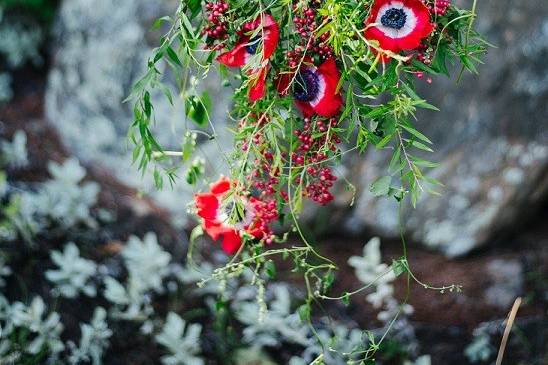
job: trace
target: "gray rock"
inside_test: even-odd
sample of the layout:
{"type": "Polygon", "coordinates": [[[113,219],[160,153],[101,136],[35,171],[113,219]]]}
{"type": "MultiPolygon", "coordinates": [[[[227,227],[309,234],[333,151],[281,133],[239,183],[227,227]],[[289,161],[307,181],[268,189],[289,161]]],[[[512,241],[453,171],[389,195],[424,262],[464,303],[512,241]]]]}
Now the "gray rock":
{"type": "Polygon", "coordinates": [[[501,259],[497,259],[491,261],[487,266],[487,272],[491,280],[491,286],[488,287],[485,292],[485,298],[488,304],[504,309],[508,309],[518,296],[522,295],[523,292],[524,280],[523,268],[521,264],[518,260],[511,259],[507,260],[501,259]]]}
{"type": "MultiPolygon", "coordinates": [[[[437,153],[429,158],[442,164],[430,174],[444,183],[441,197],[424,195],[416,209],[405,207],[403,217],[405,227],[413,239],[441,251],[450,256],[463,255],[504,233],[515,229],[516,224],[531,216],[548,191],[548,66],[548,10],[542,0],[517,3],[507,0],[501,1],[490,0],[478,2],[478,27],[497,48],[490,50],[478,76],[467,75],[457,86],[453,80],[435,79],[432,85],[423,84],[421,95],[442,109],[439,113],[421,112],[416,126],[434,141],[437,153]]],[[[373,198],[367,190],[371,182],[385,174],[386,158],[384,154],[373,151],[360,161],[350,176],[350,180],[358,183],[358,195],[356,205],[344,219],[347,230],[358,233],[367,229],[386,236],[398,236],[398,218],[396,202],[373,198]]]]}
{"type": "MultiPolygon", "coordinates": [[[[149,193],[162,205],[176,214],[178,223],[185,224],[185,204],[191,199],[192,190],[184,181],[180,181],[174,189],[166,188],[159,192],[154,189],[150,176],[142,177],[136,166],[131,164],[131,146],[127,139],[127,130],[132,120],[132,105],[121,103],[129,94],[132,84],[144,73],[147,60],[151,53],[151,47],[146,40],[152,21],[159,17],[173,12],[175,2],[138,0],[68,0],[63,2],[54,27],[54,45],[55,51],[46,94],[46,116],[59,131],[65,144],[86,164],[99,164],[109,169],[123,182],[149,193]]],[[[159,94],[153,97],[157,120],[155,131],[160,142],[167,148],[178,148],[183,134],[184,112],[179,104],[175,109],[159,94]]],[[[228,103],[226,92],[217,88],[211,98],[217,103],[213,119],[224,122],[228,103]]],[[[211,143],[203,146],[202,151],[206,154],[213,155],[218,146],[211,143]]],[[[213,170],[222,169],[220,159],[214,159],[213,170]]],[[[218,128],[220,136],[224,137],[223,128],[218,128]]],[[[157,46],[158,39],[151,41],[152,46],[157,46]]],[[[219,138],[220,141],[230,141],[229,138],[219,138]]],[[[219,85],[217,80],[207,81],[219,85]]]]}

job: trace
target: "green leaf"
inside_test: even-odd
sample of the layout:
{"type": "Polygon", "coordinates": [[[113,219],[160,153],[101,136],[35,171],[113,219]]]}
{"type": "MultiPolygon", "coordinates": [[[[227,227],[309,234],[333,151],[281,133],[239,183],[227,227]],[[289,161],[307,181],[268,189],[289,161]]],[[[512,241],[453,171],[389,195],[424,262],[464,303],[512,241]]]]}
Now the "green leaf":
{"type": "Polygon", "coordinates": [[[432,141],[427,137],[423,134],[421,133],[411,126],[406,124],[401,124],[402,127],[411,134],[420,140],[429,144],[432,144],[432,141]]]}
{"type": "Polygon", "coordinates": [[[193,18],[200,12],[201,8],[201,0],[185,0],[186,5],[187,5],[191,12],[191,18],[193,18]]]}
{"type": "Polygon", "coordinates": [[[323,278],[323,288],[324,292],[328,291],[331,287],[335,279],[335,276],[333,272],[331,271],[329,271],[323,278]]]}
{"type": "Polygon", "coordinates": [[[401,156],[401,148],[397,148],[395,152],[393,154],[391,160],[389,164],[389,170],[391,173],[395,173],[399,171],[403,168],[403,160],[402,162],[400,158],[401,156]]]}
{"type": "Polygon", "coordinates": [[[307,302],[299,307],[298,312],[300,319],[304,322],[309,322],[310,320],[311,309],[309,304],[307,302]]]}
{"type": "Polygon", "coordinates": [[[180,67],[183,67],[183,65],[178,56],[176,52],[169,46],[168,46],[166,50],[168,56],[170,60],[180,67]]]}
{"type": "Polygon", "coordinates": [[[432,67],[441,73],[444,74],[449,77],[450,76],[449,71],[446,64],[447,51],[447,47],[448,47],[445,42],[442,42],[436,50],[436,53],[432,63],[432,67]]]}
{"type": "Polygon", "coordinates": [[[265,264],[265,272],[267,276],[271,279],[275,279],[276,275],[276,268],[274,263],[272,260],[268,260],[265,264]]]}
{"type": "Polygon", "coordinates": [[[191,95],[187,97],[185,104],[186,108],[186,115],[194,122],[199,126],[202,127],[206,125],[208,121],[208,114],[207,107],[199,96],[191,95]]]}
{"type": "Polygon", "coordinates": [[[220,312],[226,309],[227,308],[227,304],[226,301],[220,300],[219,299],[216,303],[216,311],[219,312],[220,312]]]}
{"type": "Polygon", "coordinates": [[[435,168],[439,166],[441,164],[434,162],[428,161],[414,156],[410,156],[411,159],[415,165],[422,167],[431,168],[435,168]]]}
{"type": "Polygon", "coordinates": [[[406,259],[403,257],[398,260],[393,260],[391,267],[392,270],[396,276],[397,277],[401,275],[403,273],[407,271],[406,259]]]}
{"type": "Polygon", "coordinates": [[[150,94],[147,90],[144,94],[144,99],[143,97],[145,115],[150,119],[152,112],[152,105],[150,99],[150,94]]]}
{"type": "Polygon", "coordinates": [[[422,143],[415,140],[413,140],[412,142],[411,140],[411,145],[419,149],[429,152],[433,152],[433,150],[429,147],[422,143]]]}
{"type": "Polygon", "coordinates": [[[345,306],[349,306],[350,304],[350,297],[349,293],[344,293],[344,294],[341,299],[343,303],[345,306]]]}
{"type": "Polygon", "coordinates": [[[163,188],[163,178],[159,170],[155,169],[154,170],[153,175],[156,188],[160,190],[163,188]]]}
{"type": "Polygon", "coordinates": [[[374,196],[384,196],[389,194],[392,177],[390,176],[385,176],[378,178],[376,181],[371,184],[370,191],[374,196]]]}
{"type": "Polygon", "coordinates": [[[393,137],[392,134],[388,134],[390,135],[387,135],[383,138],[377,143],[376,142],[375,146],[377,149],[381,149],[386,146],[387,143],[391,141],[392,137],[393,137]]]}
{"type": "Polygon", "coordinates": [[[421,70],[428,73],[432,74],[436,74],[438,72],[432,68],[426,65],[422,62],[421,62],[416,59],[412,59],[412,65],[421,70]]]}
{"type": "Polygon", "coordinates": [[[160,28],[163,22],[171,22],[171,17],[167,16],[165,16],[158,19],[156,19],[151,28],[151,29],[156,30],[160,28]]]}

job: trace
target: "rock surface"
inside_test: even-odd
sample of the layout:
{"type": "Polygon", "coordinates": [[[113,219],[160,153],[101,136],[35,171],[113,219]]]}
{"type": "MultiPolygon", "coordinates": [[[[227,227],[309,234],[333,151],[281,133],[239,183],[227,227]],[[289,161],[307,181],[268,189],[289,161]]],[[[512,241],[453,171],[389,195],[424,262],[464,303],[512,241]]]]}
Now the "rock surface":
{"type": "MultiPolygon", "coordinates": [[[[508,0],[502,1],[489,0],[478,2],[478,29],[498,48],[490,49],[478,76],[467,75],[457,86],[453,80],[436,79],[431,86],[424,84],[420,94],[440,108],[440,112],[421,113],[416,126],[434,141],[437,153],[430,158],[442,164],[430,173],[445,185],[442,196],[424,196],[415,210],[407,207],[403,215],[405,226],[413,239],[452,256],[463,255],[505,233],[515,230],[515,226],[533,214],[548,192],[548,64],[544,61],[548,55],[548,11],[542,0],[517,3],[508,0]]],[[[350,180],[358,182],[358,196],[356,205],[345,219],[347,230],[359,233],[369,228],[387,236],[396,236],[398,232],[397,203],[383,199],[376,199],[367,191],[370,183],[385,173],[386,157],[380,153],[372,152],[353,169],[350,180]]]]}
{"type": "MultiPolygon", "coordinates": [[[[191,198],[192,192],[184,182],[177,184],[173,190],[168,188],[160,192],[155,190],[150,177],[143,179],[136,166],[131,164],[131,147],[127,139],[127,130],[132,121],[132,105],[121,103],[129,94],[131,86],[145,71],[146,62],[158,40],[151,40],[151,45],[146,43],[152,21],[173,11],[174,2],[166,1],[152,2],[145,0],[72,0],[63,2],[54,28],[54,45],[53,64],[50,72],[46,96],[46,117],[56,126],[68,148],[83,161],[90,164],[98,164],[111,170],[118,179],[147,193],[151,193],[158,202],[175,213],[179,223],[185,224],[185,205],[191,198]]],[[[184,122],[184,114],[180,107],[172,108],[165,98],[155,95],[154,106],[158,117],[156,132],[158,139],[166,148],[179,146],[184,122]]],[[[229,102],[221,90],[212,95],[217,107],[212,119],[223,120],[229,102]]],[[[202,149],[206,153],[217,146],[205,144],[202,149]]]]}

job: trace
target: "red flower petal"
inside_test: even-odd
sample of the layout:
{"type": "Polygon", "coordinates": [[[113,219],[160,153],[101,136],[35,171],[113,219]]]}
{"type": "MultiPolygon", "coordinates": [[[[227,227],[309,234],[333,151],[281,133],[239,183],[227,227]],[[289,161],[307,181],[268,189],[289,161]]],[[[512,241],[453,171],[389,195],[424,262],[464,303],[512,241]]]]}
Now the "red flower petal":
{"type": "Polygon", "coordinates": [[[231,186],[231,183],[229,179],[225,177],[221,177],[217,182],[211,184],[210,186],[210,190],[212,194],[219,195],[223,194],[230,190],[231,186]]]}
{"type": "Polygon", "coordinates": [[[217,57],[217,61],[222,64],[229,67],[242,67],[246,64],[249,55],[246,49],[246,44],[250,41],[246,38],[243,38],[236,46],[234,49],[229,51],[222,54],[217,57]]]}
{"type": "Polygon", "coordinates": [[[217,215],[217,210],[219,206],[219,201],[217,196],[211,193],[200,193],[195,195],[195,202],[197,210],[197,215],[201,217],[206,220],[215,220],[217,215]]]}
{"type": "Polygon", "coordinates": [[[250,77],[251,86],[250,86],[248,95],[250,100],[253,102],[258,100],[265,96],[266,90],[266,78],[268,70],[268,67],[263,67],[253,74],[250,77]]]}
{"type": "Polygon", "coordinates": [[[290,85],[291,82],[294,76],[294,73],[280,73],[275,81],[275,85],[278,92],[281,96],[285,96],[288,95],[291,90],[290,85]]]}
{"type": "Polygon", "coordinates": [[[295,100],[295,103],[297,107],[301,112],[305,118],[307,118],[312,116],[315,114],[315,110],[313,108],[310,104],[310,102],[305,102],[297,100],[295,100]]]}
{"type": "Polygon", "coordinates": [[[341,94],[337,92],[337,87],[340,80],[340,75],[335,60],[332,58],[328,58],[317,70],[325,82],[325,91],[323,95],[315,105],[313,102],[310,103],[314,111],[319,115],[326,117],[333,117],[339,112],[343,102],[341,94]]]}
{"type": "MultiPolygon", "coordinates": [[[[243,27],[245,31],[252,32],[262,26],[258,35],[262,40],[262,45],[261,50],[263,63],[271,57],[276,50],[279,40],[279,26],[273,17],[269,14],[263,14],[252,22],[246,23],[243,27]]],[[[245,66],[251,56],[246,46],[251,42],[250,35],[243,35],[233,50],[224,53],[217,57],[217,61],[229,67],[241,67],[245,66]]],[[[252,102],[260,99],[265,95],[266,89],[265,82],[266,84],[267,69],[262,68],[258,71],[252,71],[251,76],[255,77],[249,90],[249,97],[252,102]]]]}
{"type": "Polygon", "coordinates": [[[263,37],[263,58],[264,60],[268,59],[272,56],[276,49],[278,44],[279,38],[279,27],[277,23],[271,15],[267,14],[262,17],[263,24],[263,31],[262,29],[263,37]]]}
{"type": "Polygon", "coordinates": [[[222,249],[228,254],[232,254],[236,253],[241,246],[242,244],[242,240],[239,234],[236,230],[231,230],[223,234],[223,236],[222,249]]]}
{"type": "Polygon", "coordinates": [[[230,228],[226,226],[219,222],[216,222],[208,220],[204,220],[203,225],[204,229],[209,236],[215,241],[219,239],[220,236],[225,234],[226,233],[231,230],[230,228]]]}
{"type": "Polygon", "coordinates": [[[434,28],[433,24],[430,21],[430,14],[428,9],[422,1],[418,0],[377,0],[373,5],[370,15],[366,23],[365,38],[378,40],[380,48],[397,53],[403,50],[411,50],[417,48],[420,44],[422,39],[428,36],[434,28]],[[392,37],[384,32],[377,26],[370,26],[377,21],[380,10],[383,6],[393,4],[397,7],[402,5],[414,14],[416,21],[415,26],[410,33],[402,37],[392,37]]]}
{"type": "Polygon", "coordinates": [[[396,39],[387,36],[379,29],[374,26],[366,29],[365,34],[366,39],[373,39],[379,41],[379,47],[385,50],[389,50],[395,52],[399,52],[398,44],[396,39]]]}

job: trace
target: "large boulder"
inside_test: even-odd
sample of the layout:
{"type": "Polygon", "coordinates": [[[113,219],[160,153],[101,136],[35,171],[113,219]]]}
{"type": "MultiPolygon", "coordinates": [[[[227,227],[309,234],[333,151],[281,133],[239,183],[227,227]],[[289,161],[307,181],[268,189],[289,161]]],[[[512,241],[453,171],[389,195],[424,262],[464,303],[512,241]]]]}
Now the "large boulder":
{"type": "MultiPolygon", "coordinates": [[[[91,165],[96,164],[106,167],[122,181],[152,195],[160,204],[170,209],[182,224],[186,223],[185,204],[191,199],[192,189],[182,180],[172,189],[168,187],[156,192],[150,176],[142,177],[136,166],[131,164],[131,146],[127,138],[127,130],[132,121],[132,104],[122,102],[129,95],[132,84],[144,74],[147,60],[151,53],[151,48],[158,45],[159,39],[151,36],[148,45],[146,37],[151,35],[150,28],[153,20],[173,12],[176,5],[175,1],[119,0],[72,0],[62,2],[54,28],[53,45],[54,51],[46,97],[46,117],[57,127],[65,144],[83,161],[91,165]]],[[[184,112],[180,106],[174,108],[160,95],[155,95],[154,102],[157,119],[155,131],[160,142],[167,148],[179,148],[183,134],[184,112]]],[[[216,107],[211,119],[224,121],[229,101],[224,90],[210,87],[216,107]]],[[[207,143],[201,148],[204,153],[219,154],[217,143],[207,143]]],[[[224,128],[220,128],[218,141],[231,140],[223,137],[224,128]]],[[[218,80],[210,80],[205,83],[219,85],[218,80]]],[[[209,159],[217,163],[222,159],[209,159]]]]}
{"type": "MultiPolygon", "coordinates": [[[[440,108],[441,112],[421,112],[416,126],[434,141],[437,153],[430,158],[442,164],[430,173],[443,183],[442,196],[424,195],[415,209],[404,207],[403,224],[413,239],[452,256],[462,255],[493,240],[502,234],[516,230],[516,226],[533,214],[548,193],[548,47],[548,8],[543,0],[534,0],[518,3],[508,0],[487,0],[478,2],[478,28],[496,48],[490,49],[479,75],[466,75],[458,85],[454,80],[435,79],[433,85],[423,84],[420,94],[440,108]]],[[[398,215],[396,202],[372,197],[368,190],[370,183],[385,173],[386,155],[371,150],[365,157],[351,159],[350,180],[358,183],[358,197],[354,207],[344,219],[346,229],[356,233],[371,229],[387,236],[398,236],[398,215]]]]}

